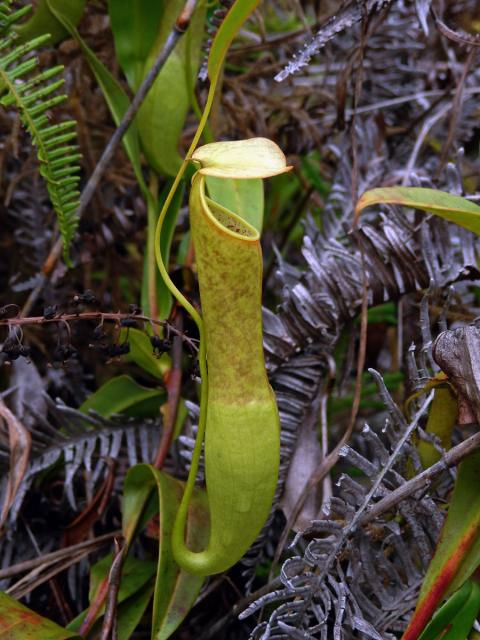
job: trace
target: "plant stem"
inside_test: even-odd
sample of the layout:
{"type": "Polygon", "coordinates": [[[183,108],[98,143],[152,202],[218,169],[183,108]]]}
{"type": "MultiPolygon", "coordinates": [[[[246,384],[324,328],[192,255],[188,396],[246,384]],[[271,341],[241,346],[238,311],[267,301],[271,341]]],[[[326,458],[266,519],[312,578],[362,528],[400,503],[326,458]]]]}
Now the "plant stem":
{"type": "MultiPolygon", "coordinates": [[[[161,439],[159,445],[153,465],[160,470],[163,466],[172,442],[178,413],[178,407],[180,399],[182,376],[182,340],[178,334],[173,338],[172,355],[172,365],[167,385],[168,400],[166,407],[166,417],[164,413],[164,421],[161,439]]],[[[175,326],[177,330],[181,332],[183,328],[183,320],[182,313],[180,310],[175,319],[175,326]]]]}
{"type": "Polygon", "coordinates": [[[206,422],[206,411],[208,395],[208,382],[206,360],[206,349],[204,325],[202,318],[195,308],[179,290],[172,281],[164,264],[160,245],[163,224],[170,205],[186,169],[191,156],[198,144],[209,115],[215,94],[218,76],[212,78],[203,114],[194,137],[163,206],[158,219],[155,237],[155,252],[158,268],[165,283],[172,294],[191,316],[198,327],[200,343],[198,358],[201,378],[200,413],[197,436],[193,452],[191,466],[180,508],[177,517],[185,517],[195,484],[196,473],[199,464],[205,432],[206,422]]]}
{"type": "Polygon", "coordinates": [[[147,258],[146,262],[147,268],[148,311],[149,315],[154,318],[158,318],[159,309],[158,308],[157,285],[157,272],[155,258],[155,230],[157,218],[156,217],[158,198],[158,177],[152,173],[149,183],[149,193],[147,197],[147,258]]]}

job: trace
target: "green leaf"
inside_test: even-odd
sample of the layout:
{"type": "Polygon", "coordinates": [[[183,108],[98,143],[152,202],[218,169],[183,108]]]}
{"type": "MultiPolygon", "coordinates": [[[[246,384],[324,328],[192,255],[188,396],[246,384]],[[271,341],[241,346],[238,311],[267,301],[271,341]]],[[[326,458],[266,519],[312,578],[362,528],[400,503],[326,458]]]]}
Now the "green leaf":
{"type": "MultiPolygon", "coordinates": [[[[67,265],[72,267],[69,255],[69,248],[79,222],[77,211],[79,200],[78,184],[80,180],[78,160],[82,157],[75,143],[76,133],[76,122],[71,120],[52,125],[47,114],[51,108],[66,101],[67,95],[58,94],[58,90],[63,84],[63,78],[59,76],[64,67],[59,66],[53,67],[44,72],[39,72],[37,59],[31,55],[34,50],[43,46],[48,39],[48,35],[41,35],[21,46],[17,46],[15,34],[11,32],[0,41],[2,53],[0,61],[0,104],[5,108],[15,107],[19,113],[21,122],[31,136],[40,164],[40,173],[45,180],[51,201],[56,214],[63,245],[64,258],[67,265]]],[[[13,5],[3,3],[4,19],[14,22],[18,13],[11,12],[13,5]]]]}
{"type": "MultiPolygon", "coordinates": [[[[124,494],[124,505],[122,517],[122,527],[126,548],[130,547],[138,531],[142,530],[158,511],[158,497],[154,491],[155,484],[148,478],[149,482],[145,482],[143,475],[139,478],[130,478],[127,485],[128,473],[127,475],[124,494]]],[[[140,568],[139,575],[135,576],[135,564],[137,560],[127,557],[122,574],[122,581],[130,574],[129,568],[133,568],[133,577],[124,582],[119,593],[119,599],[126,598],[125,603],[120,607],[119,616],[119,622],[126,619],[126,629],[130,628],[133,616],[139,614],[143,603],[146,607],[150,599],[154,587],[148,582],[155,572],[155,566],[152,562],[148,562],[140,568]]],[[[90,585],[90,600],[96,599],[98,592],[105,591],[108,580],[108,570],[111,563],[111,555],[93,567],[93,572],[90,585]]],[[[68,626],[72,629],[79,629],[88,611],[87,609],[74,619],[68,626]]],[[[128,640],[125,630],[119,632],[119,640],[128,640]]]]}
{"type": "Polygon", "coordinates": [[[76,632],[64,629],[53,622],[39,615],[30,609],[21,604],[3,592],[0,592],[0,637],[4,640],[49,640],[63,640],[69,638],[79,638],[76,632]]]}
{"type": "MultiPolygon", "coordinates": [[[[151,560],[139,560],[129,555],[123,564],[121,581],[117,599],[120,606],[118,611],[119,621],[123,618],[124,624],[128,624],[128,629],[132,632],[138,624],[147,606],[153,591],[153,579],[156,569],[156,564],[151,560]]],[[[89,599],[90,603],[94,602],[108,577],[113,558],[113,554],[109,554],[91,566],[90,577],[89,599]]],[[[68,624],[69,630],[78,631],[86,616],[88,608],[68,624]]],[[[119,637],[128,639],[127,630],[119,624],[119,637]]],[[[97,619],[100,625],[105,609],[105,605],[99,609],[97,619]]],[[[94,635],[95,627],[94,627],[90,635],[94,635]]]]}
{"type": "Polygon", "coordinates": [[[207,176],[206,181],[210,197],[218,204],[235,213],[254,227],[261,233],[263,224],[264,204],[264,197],[263,184],[261,179],[251,179],[241,180],[220,178],[211,176],[207,176]]]}
{"type": "MultiPolygon", "coordinates": [[[[396,306],[393,302],[387,302],[368,309],[368,324],[385,323],[389,325],[395,326],[398,324],[398,320],[396,306]]],[[[359,327],[361,322],[361,318],[357,318],[355,322],[359,327]]]]}
{"type": "Polygon", "coordinates": [[[322,172],[321,159],[318,151],[313,151],[300,158],[302,171],[306,178],[320,195],[325,198],[328,197],[331,190],[331,185],[322,178],[322,172]]]}
{"type": "Polygon", "coordinates": [[[465,603],[462,608],[453,619],[447,633],[442,636],[442,640],[467,640],[480,610],[480,587],[477,582],[473,582],[470,594],[468,599],[465,603]]]}
{"type": "Polygon", "coordinates": [[[165,9],[165,1],[159,0],[109,0],[108,6],[115,47],[116,56],[131,88],[136,91],[140,85],[144,72],[145,62],[151,50],[157,35],[162,15],[165,9]]]}
{"type": "Polygon", "coordinates": [[[132,634],[138,625],[145,613],[152,597],[154,590],[154,581],[151,580],[141,589],[120,605],[118,615],[118,640],[131,640],[132,634]]]}
{"type": "Polygon", "coordinates": [[[447,600],[445,604],[440,607],[419,638],[419,640],[436,640],[441,633],[447,626],[455,616],[458,611],[462,609],[464,605],[467,601],[472,591],[472,581],[469,580],[447,600]]]}
{"type": "MultiPolygon", "coordinates": [[[[39,0],[36,7],[34,14],[24,23],[14,27],[14,31],[18,36],[17,43],[25,43],[39,36],[50,34],[46,44],[51,45],[56,44],[68,36],[68,32],[61,23],[49,9],[47,0],[39,0]]],[[[86,0],[62,0],[62,10],[68,18],[71,23],[76,26],[80,20],[82,16],[86,0]]]]}
{"type": "Polygon", "coordinates": [[[130,344],[130,353],[122,358],[126,361],[134,362],[140,367],[156,378],[162,380],[163,376],[170,367],[169,357],[165,354],[158,358],[153,354],[153,348],[148,335],[143,331],[133,328],[128,329],[122,328],[120,335],[120,341],[126,340],[127,336],[130,344]]]}
{"type": "MultiPolygon", "coordinates": [[[[155,565],[154,561],[140,560],[129,555],[125,560],[122,570],[122,578],[119,589],[118,596],[118,602],[122,602],[134,594],[148,582],[155,574],[155,565]]],[[[108,574],[113,561],[113,554],[108,554],[92,566],[90,572],[89,600],[93,601],[103,580],[108,574]]]]}
{"type": "Polygon", "coordinates": [[[355,219],[357,219],[363,209],[374,204],[397,204],[418,209],[434,214],[480,235],[480,206],[462,197],[432,189],[412,187],[390,187],[370,190],[363,194],[357,204],[355,212],[355,219]]]}
{"type": "MultiPolygon", "coordinates": [[[[158,75],[137,116],[138,128],[144,151],[149,163],[158,174],[175,176],[182,162],[178,149],[179,141],[190,105],[190,86],[194,85],[200,60],[206,10],[206,1],[199,2],[186,33],[172,52],[158,75]],[[186,60],[189,54],[191,60],[186,60]]],[[[170,0],[165,5],[157,38],[144,67],[144,75],[146,75],[154,63],[174,25],[184,5],[184,0],[170,0]]]]}
{"type": "MultiPolygon", "coordinates": [[[[88,46],[81,37],[64,9],[64,0],[47,0],[50,10],[74,39],[80,47],[102,91],[114,121],[118,125],[128,108],[130,103],[129,99],[119,83],[88,46]]],[[[135,173],[136,178],[144,194],[149,193],[142,175],[138,132],[134,121],[125,134],[122,141],[135,173]]]]}
{"type": "Polygon", "coordinates": [[[441,537],[423,583],[416,609],[402,640],[416,640],[434,614],[435,610],[442,601],[465,583],[480,564],[480,539],[478,532],[480,525],[480,493],[478,489],[480,482],[480,451],[476,451],[463,460],[459,465],[454,491],[450,504],[446,521],[443,528],[441,537]]]}
{"type": "MultiPolygon", "coordinates": [[[[123,506],[124,534],[131,538],[135,526],[140,520],[149,490],[156,488],[160,518],[158,569],[155,590],[152,626],[152,637],[156,640],[167,640],[185,617],[193,605],[203,584],[204,578],[192,575],[180,570],[173,558],[171,543],[172,529],[184,489],[183,483],[149,465],[137,465],[128,472],[125,482],[123,506]]],[[[205,492],[199,491],[194,494],[189,515],[187,542],[192,549],[201,549],[207,545],[209,535],[208,510],[205,492]]]]}
{"type": "Polygon", "coordinates": [[[164,399],[165,394],[162,390],[146,388],[140,385],[128,375],[122,375],[111,379],[104,384],[95,392],[86,399],[79,409],[86,414],[91,408],[104,417],[124,412],[129,409],[147,400],[156,399],[161,403],[164,399]]]}
{"type": "Polygon", "coordinates": [[[469,579],[459,590],[455,592],[441,608],[437,612],[418,640],[438,640],[440,637],[443,640],[466,640],[466,639],[472,628],[480,607],[480,589],[478,583],[469,579]]]}

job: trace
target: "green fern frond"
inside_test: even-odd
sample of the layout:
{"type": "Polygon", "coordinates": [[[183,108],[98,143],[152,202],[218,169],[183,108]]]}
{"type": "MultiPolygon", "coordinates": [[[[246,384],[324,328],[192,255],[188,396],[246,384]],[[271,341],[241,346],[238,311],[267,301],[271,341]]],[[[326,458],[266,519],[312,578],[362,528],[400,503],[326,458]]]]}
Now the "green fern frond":
{"type": "Polygon", "coordinates": [[[13,107],[18,111],[22,123],[29,133],[36,148],[40,166],[40,172],[45,180],[51,201],[56,214],[59,228],[63,243],[65,261],[70,267],[69,249],[78,225],[77,212],[80,194],[77,188],[80,169],[78,162],[81,156],[75,143],[76,133],[76,122],[72,120],[51,125],[47,112],[67,99],[66,95],[56,93],[65,81],[57,76],[64,70],[60,65],[42,72],[38,72],[38,62],[32,52],[42,46],[49,38],[48,33],[16,47],[14,34],[10,32],[10,26],[28,11],[29,7],[14,11],[10,0],[0,0],[0,104],[7,108],[13,107]]]}

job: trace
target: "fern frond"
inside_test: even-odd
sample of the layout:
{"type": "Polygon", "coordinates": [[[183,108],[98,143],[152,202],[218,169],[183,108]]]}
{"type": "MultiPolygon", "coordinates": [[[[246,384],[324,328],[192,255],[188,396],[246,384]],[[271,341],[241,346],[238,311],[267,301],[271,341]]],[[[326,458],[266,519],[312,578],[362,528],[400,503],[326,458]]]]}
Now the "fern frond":
{"type": "Polygon", "coordinates": [[[38,61],[31,53],[42,46],[49,38],[48,33],[23,44],[15,46],[15,34],[11,32],[10,26],[25,14],[25,8],[14,11],[10,0],[1,0],[0,5],[0,104],[6,108],[14,107],[18,112],[22,123],[29,133],[36,148],[40,166],[40,173],[45,180],[51,201],[56,214],[59,228],[63,243],[65,261],[70,267],[69,249],[78,225],[77,211],[79,203],[79,192],[77,188],[80,169],[78,162],[81,156],[75,143],[76,133],[76,122],[71,120],[50,126],[48,111],[66,100],[66,95],[57,93],[65,81],[58,75],[64,70],[62,65],[38,73],[38,61]]]}

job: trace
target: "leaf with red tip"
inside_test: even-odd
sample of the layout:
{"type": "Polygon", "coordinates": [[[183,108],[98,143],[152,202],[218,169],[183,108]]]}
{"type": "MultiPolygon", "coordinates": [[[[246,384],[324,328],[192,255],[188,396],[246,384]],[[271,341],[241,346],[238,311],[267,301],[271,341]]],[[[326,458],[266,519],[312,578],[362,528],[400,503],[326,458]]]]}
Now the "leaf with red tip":
{"type": "Polygon", "coordinates": [[[4,593],[0,592],[0,637],[5,640],[11,639],[36,640],[40,638],[43,640],[64,640],[70,638],[79,638],[76,632],[64,629],[55,623],[41,616],[4,593]]]}
{"type": "Polygon", "coordinates": [[[480,451],[476,451],[462,461],[459,466],[457,478],[446,521],[433,558],[429,566],[420,594],[417,607],[402,640],[417,640],[433,616],[438,606],[467,581],[480,564],[480,493],[478,489],[480,482],[480,451]]]}

